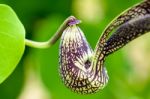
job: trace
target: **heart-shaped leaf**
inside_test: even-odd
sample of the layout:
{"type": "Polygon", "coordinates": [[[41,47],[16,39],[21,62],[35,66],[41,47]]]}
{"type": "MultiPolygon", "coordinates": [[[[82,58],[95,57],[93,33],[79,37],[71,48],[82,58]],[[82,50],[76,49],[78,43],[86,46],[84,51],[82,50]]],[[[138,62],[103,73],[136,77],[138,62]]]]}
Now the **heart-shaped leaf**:
{"type": "Polygon", "coordinates": [[[0,4],[0,83],[2,83],[13,71],[20,60],[24,51],[25,45],[25,31],[24,27],[13,10],[8,6],[3,4],[0,4]]]}

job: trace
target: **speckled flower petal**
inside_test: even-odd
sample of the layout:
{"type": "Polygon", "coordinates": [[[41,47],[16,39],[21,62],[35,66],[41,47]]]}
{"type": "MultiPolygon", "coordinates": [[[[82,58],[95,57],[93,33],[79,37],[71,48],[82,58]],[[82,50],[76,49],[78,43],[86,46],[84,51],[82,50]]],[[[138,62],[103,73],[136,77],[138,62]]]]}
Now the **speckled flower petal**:
{"type": "Polygon", "coordinates": [[[77,87],[82,86],[80,87],[87,85],[85,84],[90,82],[84,82],[83,84],[82,80],[86,80],[87,78],[86,70],[90,67],[91,63],[91,59],[93,51],[92,50],[85,38],[84,34],[83,33],[78,26],[74,25],[70,25],[72,26],[68,26],[68,28],[64,31],[61,39],[60,50],[60,69],[62,78],[65,83],[66,86],[74,90],[74,91],[83,90],[77,87]],[[80,76],[81,75],[83,76],[80,76]]]}
{"type": "Polygon", "coordinates": [[[72,26],[68,26],[68,28],[64,31],[61,39],[60,50],[60,70],[62,79],[66,86],[75,92],[83,94],[87,94],[96,92],[104,87],[108,81],[108,78],[106,70],[102,65],[103,65],[103,59],[99,62],[102,64],[97,64],[96,66],[92,64],[93,60],[96,61],[94,57],[93,59],[93,52],[86,39],[83,33],[79,27],[75,25],[70,25],[72,26]]]}

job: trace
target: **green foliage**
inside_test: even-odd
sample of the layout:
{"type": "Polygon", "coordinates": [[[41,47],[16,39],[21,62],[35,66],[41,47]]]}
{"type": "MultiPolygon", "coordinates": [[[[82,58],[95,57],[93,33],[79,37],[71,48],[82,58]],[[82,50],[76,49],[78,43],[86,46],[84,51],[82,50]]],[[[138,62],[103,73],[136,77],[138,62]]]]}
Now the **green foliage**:
{"type": "MultiPolygon", "coordinates": [[[[133,63],[129,63],[135,59],[128,60],[129,56],[124,53],[123,49],[107,58],[105,65],[107,68],[110,79],[108,85],[102,90],[95,94],[89,95],[80,95],[72,92],[64,86],[60,78],[58,69],[59,67],[58,61],[59,63],[58,55],[59,43],[57,42],[52,48],[43,50],[33,49],[27,47],[26,52],[22,58],[22,60],[18,66],[16,67],[22,55],[24,50],[24,42],[25,34],[24,29],[22,25],[14,12],[8,6],[0,4],[0,8],[0,68],[0,75],[4,76],[0,77],[0,82],[4,81],[8,76],[10,77],[4,82],[0,86],[0,99],[24,99],[26,98],[18,98],[24,91],[25,87],[30,85],[33,82],[26,84],[27,80],[26,79],[31,75],[33,81],[34,79],[30,73],[29,75],[29,67],[33,69],[32,74],[34,74],[38,77],[41,78],[40,81],[43,84],[51,98],[40,98],[43,99],[150,99],[150,77],[148,74],[145,78],[139,77],[135,72],[134,74],[133,68],[136,68],[133,63]],[[17,68],[13,74],[9,76],[15,67],[17,68]],[[1,22],[4,18],[8,20],[1,22]],[[12,24],[8,24],[9,21],[12,24]],[[5,46],[5,50],[3,49],[5,46]]],[[[0,3],[5,3],[11,6],[15,11],[19,17],[26,28],[28,38],[40,41],[44,41],[48,39],[52,36],[59,26],[64,19],[70,15],[70,13],[76,15],[75,11],[73,11],[73,3],[78,0],[64,0],[66,1],[58,0],[0,0],[0,3]]],[[[101,33],[109,22],[116,16],[125,9],[142,0],[98,0],[104,2],[97,5],[105,5],[102,9],[104,13],[102,20],[97,20],[96,19],[97,23],[87,23],[84,21],[80,25],[93,49],[101,33]]],[[[144,67],[139,70],[145,72],[150,71],[144,67]]],[[[29,91],[32,97],[34,91],[30,91],[32,88],[29,91]]],[[[141,71],[137,73],[141,76],[141,71]]],[[[85,10],[83,11],[89,13],[89,11],[85,10]]],[[[146,53],[146,56],[150,55],[149,53],[146,53]]],[[[42,92],[35,95],[37,95],[42,93],[42,92]]],[[[90,6],[87,7],[90,8],[90,6]]],[[[82,10],[82,8],[79,9],[82,10]]]]}
{"type": "Polygon", "coordinates": [[[22,24],[18,18],[15,13],[9,6],[2,4],[0,4],[0,57],[0,83],[2,83],[13,71],[17,65],[21,58],[24,51],[25,44],[24,39],[25,41],[25,32],[24,28],[22,24]]]}

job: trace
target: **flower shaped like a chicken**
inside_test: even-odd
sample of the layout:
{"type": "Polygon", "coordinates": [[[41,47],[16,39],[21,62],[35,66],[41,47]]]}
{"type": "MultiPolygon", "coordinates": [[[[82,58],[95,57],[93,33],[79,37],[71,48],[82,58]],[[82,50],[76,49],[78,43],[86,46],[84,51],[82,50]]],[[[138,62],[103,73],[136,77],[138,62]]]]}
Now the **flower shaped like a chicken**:
{"type": "Polygon", "coordinates": [[[76,25],[80,22],[78,20],[74,19],[72,21],[68,22],[68,27],[64,30],[61,38],[60,49],[60,71],[61,77],[65,85],[73,91],[79,93],[84,94],[88,94],[97,92],[99,89],[103,89],[108,82],[108,76],[107,71],[104,65],[104,61],[106,57],[107,56],[112,53],[121,48],[128,43],[141,35],[150,31],[150,1],[146,0],[134,6],[127,10],[116,18],[114,21],[112,21],[104,31],[97,44],[94,51],[92,49],[88,43],[84,34],[80,28],[76,25]],[[111,32],[114,31],[113,33],[111,32]]]}

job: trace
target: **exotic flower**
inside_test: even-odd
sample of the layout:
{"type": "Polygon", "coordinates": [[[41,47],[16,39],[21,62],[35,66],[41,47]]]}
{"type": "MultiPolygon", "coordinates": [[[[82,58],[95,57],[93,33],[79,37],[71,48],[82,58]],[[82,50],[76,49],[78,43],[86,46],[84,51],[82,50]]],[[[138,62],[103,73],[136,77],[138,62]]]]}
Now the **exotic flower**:
{"type": "MultiPolygon", "coordinates": [[[[102,89],[104,86],[108,81],[108,77],[106,72],[103,66],[94,66],[94,67],[90,64],[92,64],[93,55],[94,55],[93,51],[89,45],[83,33],[79,27],[75,24],[70,24],[64,31],[62,35],[60,47],[60,66],[61,76],[66,86],[70,88],[74,91],[80,93],[92,93],[98,90],[98,89],[102,89]]],[[[100,60],[103,61],[103,60],[104,59],[100,60]]]]}
{"type": "Polygon", "coordinates": [[[108,77],[106,69],[104,66],[104,63],[105,57],[119,49],[134,39],[150,31],[150,1],[147,0],[129,9],[116,18],[115,20],[110,23],[100,38],[98,42],[94,51],[92,50],[87,41],[83,33],[80,28],[75,24],[79,24],[79,21],[75,19],[71,20],[68,24],[68,26],[63,32],[60,45],[60,70],[61,76],[66,86],[75,92],[85,94],[93,93],[99,90],[104,88],[108,81],[108,77]],[[115,29],[115,32],[109,37],[110,33],[115,29]]]}

